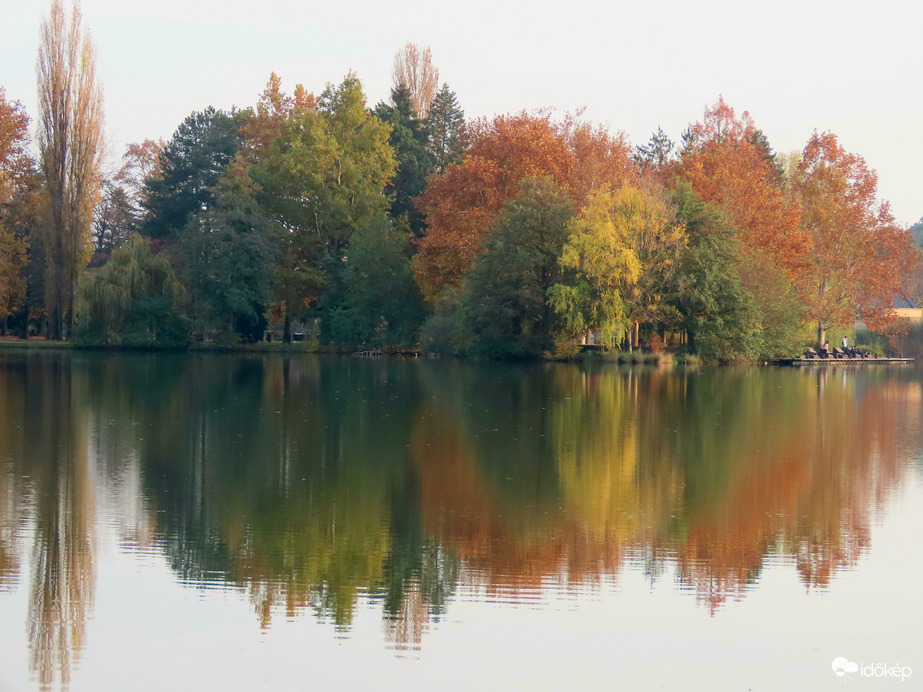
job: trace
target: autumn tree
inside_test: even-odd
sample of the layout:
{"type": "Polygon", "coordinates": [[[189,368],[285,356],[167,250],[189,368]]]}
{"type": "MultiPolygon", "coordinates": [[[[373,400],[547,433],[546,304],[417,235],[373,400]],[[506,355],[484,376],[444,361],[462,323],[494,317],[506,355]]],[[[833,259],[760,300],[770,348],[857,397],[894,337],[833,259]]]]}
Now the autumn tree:
{"type": "Polygon", "coordinates": [[[624,229],[628,243],[639,263],[640,270],[636,281],[625,288],[623,295],[627,311],[628,322],[632,329],[630,341],[632,348],[638,348],[640,325],[654,322],[668,323],[673,320],[674,310],[667,298],[674,289],[679,271],[681,257],[687,241],[684,225],[675,221],[673,211],[656,189],[627,184],[620,189],[615,199],[611,212],[624,229]]]}
{"type": "Polygon", "coordinates": [[[409,42],[395,54],[392,76],[392,85],[394,89],[404,86],[409,89],[415,112],[425,119],[436,95],[439,84],[439,75],[438,68],[433,64],[431,51],[429,46],[422,49],[412,42],[409,42]]]}
{"type": "Polygon", "coordinates": [[[802,287],[808,318],[816,325],[818,343],[823,343],[827,328],[834,326],[848,327],[861,318],[872,331],[880,331],[894,320],[893,301],[900,294],[903,280],[910,276],[918,261],[910,233],[896,224],[887,202],[880,203],[877,198],[877,175],[860,156],[847,152],[832,133],[814,133],[808,142],[793,186],[803,209],[802,225],[813,241],[809,269],[802,287]]]}
{"type": "Polygon", "coordinates": [[[627,186],[615,191],[595,192],[580,213],[568,226],[568,238],[561,255],[560,262],[565,274],[564,280],[549,289],[549,302],[556,313],[564,320],[569,338],[574,340],[582,337],[592,330],[598,330],[603,344],[610,347],[619,341],[627,328],[629,315],[625,299],[627,294],[637,282],[642,270],[641,263],[631,245],[631,213],[626,213],[635,190],[627,186]]]}
{"type": "Polygon", "coordinates": [[[316,100],[313,94],[305,90],[302,84],[297,84],[293,95],[286,94],[282,89],[280,77],[273,71],[255,107],[244,111],[241,115],[243,122],[240,132],[243,142],[238,154],[251,164],[256,164],[267,154],[273,141],[282,135],[288,121],[297,113],[316,108],[316,100]]]}
{"type": "Polygon", "coordinates": [[[677,174],[692,184],[693,190],[702,201],[713,204],[722,210],[731,226],[739,230],[743,251],[753,248],[762,251],[782,268],[790,279],[795,279],[804,268],[811,241],[799,225],[799,207],[784,196],[779,185],[779,176],[768,143],[755,127],[752,119],[746,111],[739,117],[721,97],[718,103],[706,110],[703,121],[690,126],[681,160],[663,170],[666,180],[677,174]]]}
{"type": "Polygon", "coordinates": [[[505,201],[515,196],[523,179],[549,177],[565,185],[570,179],[574,163],[574,156],[548,116],[537,116],[522,113],[474,122],[471,128],[471,145],[461,165],[450,166],[440,175],[431,179],[416,203],[426,216],[428,228],[426,236],[419,241],[414,273],[424,295],[431,304],[435,304],[458,291],[464,278],[483,249],[484,238],[497,217],[505,201]]]}
{"type": "Polygon", "coordinates": [[[101,196],[96,208],[92,229],[92,238],[95,255],[93,263],[98,264],[107,260],[113,250],[127,243],[132,233],[139,231],[144,217],[148,192],[147,181],[160,176],[160,153],[164,145],[162,140],[157,141],[148,139],[140,143],[132,143],[127,146],[115,172],[106,176],[103,183],[101,196]]]}
{"type": "Polygon", "coordinates": [[[613,136],[605,129],[569,115],[557,121],[552,120],[550,111],[532,114],[522,113],[474,121],[467,129],[470,145],[462,162],[431,178],[416,204],[427,215],[428,233],[418,244],[419,253],[415,261],[415,275],[428,301],[435,306],[455,295],[478,254],[484,251],[484,239],[505,201],[516,196],[522,179],[550,177],[564,188],[577,207],[582,206],[592,192],[619,187],[635,177],[629,146],[622,135],[613,136]]]}
{"type": "Polygon", "coordinates": [[[5,330],[6,318],[18,309],[26,294],[26,278],[24,272],[27,260],[27,250],[30,231],[34,225],[37,209],[36,191],[37,185],[33,161],[27,152],[29,119],[20,102],[7,101],[4,88],[0,87],[0,326],[5,330]]]}
{"type": "Polygon", "coordinates": [[[69,329],[74,323],[74,299],[79,273],[89,259],[91,224],[101,182],[100,166],[103,151],[102,92],[95,72],[96,56],[92,41],[82,26],[80,9],[74,6],[69,22],[60,0],[53,0],[49,16],[43,20],[38,60],[38,82],[40,115],[37,142],[49,201],[50,223],[44,238],[48,272],[46,294],[52,339],[62,339],[66,324],[69,329]]]}
{"type": "Polygon", "coordinates": [[[593,193],[608,190],[614,190],[637,179],[637,170],[631,156],[631,148],[623,133],[613,135],[603,125],[595,125],[582,119],[579,115],[568,114],[555,126],[574,159],[567,183],[571,195],[578,207],[584,205],[593,193]]]}

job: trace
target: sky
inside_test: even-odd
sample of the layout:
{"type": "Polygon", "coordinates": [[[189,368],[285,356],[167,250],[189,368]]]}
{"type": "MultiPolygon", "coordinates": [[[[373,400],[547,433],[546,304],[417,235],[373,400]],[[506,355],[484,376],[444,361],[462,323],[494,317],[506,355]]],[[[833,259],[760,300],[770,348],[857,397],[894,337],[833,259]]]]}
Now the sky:
{"type": "MultiPolygon", "coordinates": [[[[209,105],[224,109],[254,105],[271,72],[279,74],[288,92],[299,82],[315,94],[353,69],[362,82],[370,106],[388,98],[394,53],[409,41],[431,48],[434,62],[469,118],[550,107],[564,113],[585,109],[583,117],[625,134],[633,144],[644,143],[659,126],[674,140],[721,95],[737,112],[748,111],[778,153],[802,150],[813,131],[833,131],[847,150],[859,154],[879,174],[879,198],[889,201],[897,221],[908,226],[923,218],[923,52],[919,44],[923,4],[912,0],[776,0],[772,2],[713,0],[652,0],[629,2],[466,0],[462,2],[335,0],[83,0],[84,23],[94,37],[104,92],[108,146],[114,160],[129,142],[169,137],[186,116],[209,105]]],[[[51,0],[0,0],[0,83],[9,99],[21,101],[33,120],[36,114],[35,64],[40,23],[51,0]]]]}

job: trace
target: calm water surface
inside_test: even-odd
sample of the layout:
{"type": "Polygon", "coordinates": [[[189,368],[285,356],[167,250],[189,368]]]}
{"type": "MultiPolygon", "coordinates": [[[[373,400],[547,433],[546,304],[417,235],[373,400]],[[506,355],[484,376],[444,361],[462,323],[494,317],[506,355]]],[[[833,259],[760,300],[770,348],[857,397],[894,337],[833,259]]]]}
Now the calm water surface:
{"type": "Polygon", "coordinates": [[[660,370],[537,364],[532,366],[305,357],[101,355],[0,352],[0,691],[321,690],[726,690],[923,689],[923,602],[920,537],[923,521],[923,372],[912,367],[660,370]],[[831,663],[840,656],[857,665],[838,678],[831,663]]]}

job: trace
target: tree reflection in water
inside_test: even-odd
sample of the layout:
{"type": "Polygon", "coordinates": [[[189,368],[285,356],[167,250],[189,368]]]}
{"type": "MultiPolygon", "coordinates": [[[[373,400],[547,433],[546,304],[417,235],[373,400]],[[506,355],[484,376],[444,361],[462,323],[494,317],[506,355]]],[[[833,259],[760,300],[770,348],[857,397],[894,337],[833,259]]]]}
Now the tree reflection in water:
{"type": "MultiPolygon", "coordinates": [[[[0,369],[0,392],[3,415],[0,419],[1,458],[11,460],[3,470],[2,487],[15,489],[17,499],[0,504],[2,526],[18,528],[12,535],[20,536],[31,518],[33,542],[30,562],[28,644],[31,669],[42,689],[68,685],[72,671],[85,645],[87,622],[92,613],[96,578],[94,528],[95,518],[95,474],[88,455],[90,428],[87,409],[80,393],[83,377],[74,371],[70,357],[61,354],[0,369]]],[[[21,565],[20,541],[3,540],[3,571],[6,578],[21,565]]]]}
{"type": "Polygon", "coordinates": [[[788,371],[751,368],[694,371],[383,361],[332,358],[170,357],[108,358],[58,356],[0,368],[0,396],[20,404],[1,407],[2,458],[17,459],[18,468],[4,468],[0,510],[0,580],[15,580],[21,562],[13,528],[34,516],[35,534],[31,598],[31,653],[40,680],[67,679],[68,663],[80,651],[94,592],[94,477],[137,464],[144,499],[124,537],[161,545],[178,579],[194,584],[217,580],[246,591],[262,628],[309,609],[341,630],[350,626],[360,598],[381,601],[386,640],[399,649],[419,647],[431,620],[441,618],[459,590],[489,598],[529,601],[548,584],[590,589],[635,565],[655,580],[673,564],[679,579],[714,613],[757,583],[769,556],[792,562],[807,588],[824,588],[868,548],[871,522],[907,469],[906,446],[919,433],[920,385],[914,370],[788,371]],[[35,507],[16,500],[25,477],[35,507]]]}

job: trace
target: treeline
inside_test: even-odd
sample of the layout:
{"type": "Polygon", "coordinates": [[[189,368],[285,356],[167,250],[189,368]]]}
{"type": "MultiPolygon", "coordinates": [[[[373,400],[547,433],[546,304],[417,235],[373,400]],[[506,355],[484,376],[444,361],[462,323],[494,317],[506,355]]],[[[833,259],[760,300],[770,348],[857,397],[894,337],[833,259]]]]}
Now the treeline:
{"type": "Polygon", "coordinates": [[[315,96],[299,85],[289,96],[274,73],[255,106],[226,113],[210,107],[188,115],[168,141],[129,145],[115,174],[82,172],[83,191],[51,186],[54,168],[87,148],[78,140],[57,145],[48,111],[40,115],[38,163],[28,156],[27,114],[0,91],[0,318],[6,331],[103,344],[180,346],[195,338],[254,341],[277,329],[286,341],[302,330],[330,349],[421,347],[436,352],[513,357],[568,356],[588,340],[610,347],[668,344],[720,358],[771,358],[799,351],[812,324],[819,342],[829,327],[850,327],[860,318],[873,330],[894,329],[892,306],[918,262],[911,234],[896,224],[886,203],[878,203],[876,174],[828,133],[814,133],[801,154],[777,155],[751,119],[720,100],[674,144],[659,130],[641,147],[577,117],[525,112],[467,121],[454,92],[439,80],[430,53],[409,44],[396,55],[391,101],[370,107],[354,73],[315,96]]]}

